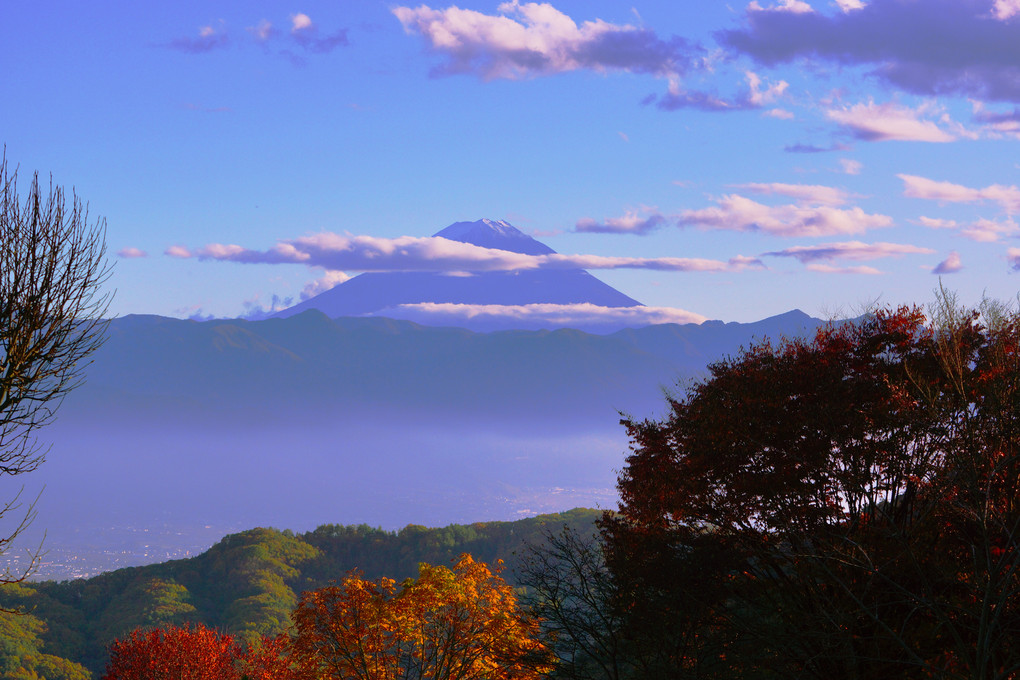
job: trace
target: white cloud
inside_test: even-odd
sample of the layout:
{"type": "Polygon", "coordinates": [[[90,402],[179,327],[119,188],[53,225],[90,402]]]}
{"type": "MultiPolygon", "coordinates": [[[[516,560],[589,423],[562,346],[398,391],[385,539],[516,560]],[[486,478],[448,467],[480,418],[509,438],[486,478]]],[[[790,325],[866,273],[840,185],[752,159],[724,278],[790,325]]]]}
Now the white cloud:
{"type": "Polygon", "coordinates": [[[932,274],[945,274],[956,273],[962,269],[962,265],[960,256],[958,252],[954,251],[949,254],[947,258],[941,262],[932,269],[932,274]]]}
{"type": "Polygon", "coordinates": [[[756,0],[752,0],[747,7],[747,11],[752,12],[785,12],[797,14],[808,14],[814,12],[813,8],[807,3],[800,0],[780,0],[777,5],[766,7],[762,7],[756,0]]]}
{"type": "Polygon", "coordinates": [[[188,258],[192,257],[192,253],[186,247],[178,245],[174,245],[167,248],[164,252],[165,255],[177,258],[188,258]]]}
{"type": "Polygon", "coordinates": [[[845,13],[855,10],[862,9],[866,6],[861,0],[835,0],[838,7],[845,13]]]}
{"type": "Polygon", "coordinates": [[[781,257],[792,257],[805,264],[820,261],[848,260],[857,261],[865,261],[889,257],[911,254],[930,254],[936,252],[931,249],[912,245],[881,242],[870,244],[857,241],[822,244],[815,246],[798,246],[778,251],[768,252],[763,255],[781,257]]]}
{"type": "Polygon", "coordinates": [[[275,35],[275,30],[271,22],[263,18],[256,26],[246,28],[248,29],[257,42],[264,43],[271,39],[275,35]]]}
{"type": "Polygon", "coordinates": [[[783,120],[791,120],[795,118],[795,115],[791,112],[787,110],[779,108],[773,108],[765,111],[762,115],[783,120]]]}
{"type": "Polygon", "coordinates": [[[513,1],[499,4],[497,16],[452,6],[446,9],[433,9],[423,4],[417,8],[396,7],[392,11],[408,33],[418,33],[426,39],[433,50],[446,56],[449,62],[439,70],[443,73],[475,73],[486,79],[513,79],[585,69],[600,71],[630,71],[665,76],[683,71],[688,60],[688,47],[682,39],[660,40],[653,32],[630,25],[618,25],[599,20],[583,22],[580,26],[550,4],[513,1]]]}
{"type": "Polygon", "coordinates": [[[795,199],[801,204],[843,205],[849,197],[846,192],[837,188],[820,185],[813,185],[778,183],[747,183],[734,186],[759,194],[772,195],[783,195],[795,199]]]}
{"type": "Polygon", "coordinates": [[[940,218],[931,218],[922,216],[918,218],[917,222],[926,227],[936,229],[954,229],[960,226],[957,221],[940,218]]]}
{"type": "Polygon", "coordinates": [[[807,270],[819,273],[832,274],[882,275],[881,271],[873,267],[861,265],[862,266],[838,267],[831,265],[815,263],[805,265],[807,270]]]}
{"type": "Polygon", "coordinates": [[[1020,271],[1020,248],[1010,247],[1007,251],[1007,258],[1011,265],[1012,269],[1020,271]]]}
{"type": "Polygon", "coordinates": [[[813,237],[846,234],[858,234],[874,228],[889,227],[892,223],[892,218],[884,215],[866,213],[858,207],[842,209],[826,205],[790,205],[768,206],[736,194],[724,196],[717,200],[717,206],[703,209],[683,211],[679,217],[679,224],[695,225],[703,228],[742,231],[760,231],[773,235],[787,237],[813,237]]]}
{"type": "Polygon", "coordinates": [[[380,311],[380,315],[431,323],[455,323],[459,321],[512,321],[525,325],[567,327],[581,325],[602,325],[620,327],[632,327],[672,323],[676,324],[701,323],[707,319],[702,315],[676,308],[636,306],[630,307],[602,307],[588,303],[576,304],[480,305],[448,303],[421,303],[404,305],[380,311]]]}
{"type": "Polygon", "coordinates": [[[913,175],[899,174],[898,176],[904,183],[904,196],[947,202],[957,202],[968,203],[989,201],[997,203],[1008,213],[1020,212],[1020,188],[1014,185],[1007,186],[995,184],[982,188],[973,188],[945,181],[937,181],[913,175]]]}
{"type": "Polygon", "coordinates": [[[644,235],[658,228],[666,223],[667,219],[662,215],[655,213],[649,216],[642,216],[632,211],[628,211],[624,216],[616,218],[608,218],[601,223],[591,218],[582,218],[576,222],[575,231],[593,233],[621,233],[644,235]]]}
{"type": "Polygon", "coordinates": [[[993,4],[992,15],[999,20],[1004,21],[1020,13],[1020,0],[994,0],[993,4]]]}
{"type": "Polygon", "coordinates": [[[842,158],[839,161],[842,171],[848,175],[858,175],[861,171],[864,165],[859,161],[851,159],[842,158]]]}
{"type": "Polygon", "coordinates": [[[291,32],[294,33],[301,31],[312,29],[314,25],[309,16],[303,13],[298,13],[290,16],[292,25],[291,32]]]}
{"type": "Polygon", "coordinates": [[[745,75],[748,86],[747,102],[754,107],[760,107],[773,102],[781,96],[785,92],[788,87],[788,82],[780,80],[776,83],[769,84],[762,90],[762,80],[756,73],[746,70],[745,75]]]}
{"type": "Polygon", "coordinates": [[[1014,221],[1010,220],[1000,222],[982,218],[973,223],[960,231],[960,235],[974,241],[988,243],[999,242],[1002,238],[1016,236],[1020,231],[1014,221]]]}
{"type": "Polygon", "coordinates": [[[273,264],[294,263],[336,271],[426,271],[447,272],[507,271],[538,269],[641,269],[684,272],[708,272],[739,271],[763,266],[760,260],[739,255],[727,261],[693,258],[664,257],[654,258],[617,257],[593,255],[530,255],[483,247],[439,237],[411,237],[383,238],[368,236],[344,236],[329,232],[282,241],[267,251],[250,250],[238,245],[210,244],[191,252],[181,247],[173,256],[256,264],[273,264]]]}
{"type": "Polygon", "coordinates": [[[135,258],[142,258],[147,257],[147,252],[135,247],[127,247],[118,251],[117,254],[119,257],[128,259],[135,258]]]}
{"type": "Polygon", "coordinates": [[[838,109],[831,109],[826,112],[827,117],[845,128],[857,138],[867,141],[916,141],[941,143],[954,141],[956,137],[938,126],[934,121],[922,118],[929,113],[929,107],[923,105],[916,109],[897,105],[893,103],[879,104],[868,102],[838,109]]]}
{"type": "Polygon", "coordinates": [[[309,299],[329,290],[337,285],[351,279],[349,275],[341,271],[327,270],[321,277],[310,282],[303,288],[300,294],[300,299],[303,301],[309,299]]]}

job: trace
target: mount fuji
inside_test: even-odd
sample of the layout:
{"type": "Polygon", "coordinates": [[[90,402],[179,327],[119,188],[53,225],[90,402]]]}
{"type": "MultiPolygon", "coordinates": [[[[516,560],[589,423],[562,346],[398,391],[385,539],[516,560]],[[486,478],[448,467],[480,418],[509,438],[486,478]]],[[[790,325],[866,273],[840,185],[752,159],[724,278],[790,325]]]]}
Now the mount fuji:
{"type": "MultiPolygon", "coordinates": [[[[278,318],[290,317],[310,309],[319,310],[331,318],[350,316],[382,316],[420,321],[429,325],[457,325],[484,331],[529,327],[513,316],[486,315],[482,318],[444,318],[442,314],[429,313],[423,318],[422,306],[441,305],[498,306],[518,307],[528,305],[590,305],[602,308],[627,308],[642,307],[641,303],[609,286],[586,271],[579,269],[460,272],[456,273],[408,271],[363,273],[335,286],[331,289],[273,315],[278,318]]],[[[433,235],[486,248],[530,255],[556,254],[554,250],[502,220],[482,219],[474,222],[456,222],[433,235]]]]}

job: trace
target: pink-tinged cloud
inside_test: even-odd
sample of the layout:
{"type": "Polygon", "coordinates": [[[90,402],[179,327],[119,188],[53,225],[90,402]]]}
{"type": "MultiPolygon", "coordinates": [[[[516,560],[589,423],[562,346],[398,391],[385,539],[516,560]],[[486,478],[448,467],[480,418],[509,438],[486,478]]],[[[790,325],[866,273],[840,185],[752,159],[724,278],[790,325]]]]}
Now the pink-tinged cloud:
{"type": "Polygon", "coordinates": [[[912,254],[931,254],[936,251],[928,248],[904,244],[881,242],[870,244],[858,241],[852,241],[808,246],[798,246],[778,251],[764,253],[765,256],[784,257],[792,257],[805,264],[838,260],[867,261],[889,257],[895,257],[912,254]]]}
{"type": "Polygon", "coordinates": [[[1016,271],[1020,271],[1020,248],[1010,247],[1007,251],[1007,259],[1010,263],[1012,269],[1016,271]]]}
{"type": "Polygon", "coordinates": [[[835,0],[837,5],[844,13],[856,10],[863,9],[865,5],[861,0],[835,0]]]}
{"type": "Polygon", "coordinates": [[[866,213],[858,207],[841,209],[825,205],[790,205],[768,206],[739,195],[727,195],[717,200],[717,206],[680,212],[678,225],[693,225],[701,228],[740,231],[759,231],[780,237],[811,237],[859,234],[871,229],[892,226],[892,218],[884,215],[866,213]]]}
{"type": "Polygon", "coordinates": [[[937,181],[913,175],[899,174],[898,176],[904,183],[904,196],[950,203],[958,202],[965,203],[984,202],[988,201],[998,203],[1007,213],[1020,212],[1020,188],[1014,185],[1006,186],[997,184],[982,188],[973,188],[945,181],[937,181]]]}
{"type": "Polygon", "coordinates": [[[667,222],[667,218],[657,213],[647,216],[641,216],[633,212],[627,212],[623,217],[613,218],[608,218],[601,222],[588,218],[582,218],[576,222],[575,231],[590,233],[609,233],[645,235],[657,229],[667,222]]]}
{"type": "Polygon", "coordinates": [[[851,159],[842,158],[839,161],[842,172],[849,175],[859,175],[864,165],[859,161],[851,159]]]}
{"type": "Polygon", "coordinates": [[[1020,230],[1015,222],[1011,220],[1001,221],[996,221],[982,218],[962,229],[959,235],[974,241],[986,243],[1000,242],[1003,238],[1014,237],[1020,234],[1020,230]]]}
{"type": "Polygon", "coordinates": [[[498,5],[496,16],[454,6],[444,9],[433,9],[423,4],[416,8],[396,7],[392,11],[407,32],[421,34],[432,51],[445,57],[445,63],[433,72],[439,75],[456,74],[474,74],[485,79],[517,79],[585,69],[599,71],[624,71],[666,76],[684,72],[690,64],[693,50],[682,38],[661,39],[649,30],[629,25],[617,25],[600,20],[586,21],[580,25],[550,4],[513,0],[498,5]]]}
{"type": "Polygon", "coordinates": [[[836,206],[844,204],[849,199],[848,195],[844,190],[828,186],[779,183],[748,183],[733,186],[761,195],[781,195],[793,198],[803,204],[816,204],[836,206]]]}
{"type": "Polygon", "coordinates": [[[958,137],[941,128],[932,120],[923,118],[925,111],[897,105],[892,103],[878,104],[867,102],[840,109],[831,109],[826,112],[827,117],[837,123],[857,138],[866,141],[913,141],[943,143],[953,141],[958,137]]]}
{"type": "Polygon", "coordinates": [[[765,266],[756,258],[737,256],[727,261],[693,258],[664,257],[652,258],[616,257],[592,255],[530,255],[483,247],[439,237],[414,237],[382,238],[367,236],[344,236],[332,233],[319,234],[282,241],[267,251],[251,250],[238,245],[209,244],[192,252],[180,247],[180,252],[169,253],[177,257],[193,256],[200,259],[255,264],[301,264],[333,271],[421,271],[454,272],[503,271],[538,269],[640,269],[683,272],[730,272],[765,266]]]}
{"type": "Polygon", "coordinates": [[[351,279],[349,275],[341,271],[326,271],[321,277],[310,282],[301,290],[300,297],[301,301],[307,300],[331,289],[337,285],[351,279]]]}
{"type": "Polygon", "coordinates": [[[756,0],[752,0],[746,7],[748,12],[782,12],[798,14],[809,13],[815,12],[810,5],[800,0],[779,0],[778,4],[763,7],[756,0]]]}
{"type": "Polygon", "coordinates": [[[347,46],[349,42],[346,29],[341,29],[329,35],[321,36],[318,27],[306,13],[291,14],[291,26],[290,35],[301,47],[315,53],[328,53],[339,47],[347,46]]]}
{"type": "Polygon", "coordinates": [[[174,39],[164,46],[175,50],[194,54],[207,53],[217,49],[224,48],[229,45],[229,39],[225,31],[216,29],[210,25],[200,27],[197,37],[183,37],[174,39]]]}
{"type": "Polygon", "coordinates": [[[258,43],[265,43],[276,36],[278,32],[270,21],[263,19],[255,26],[249,27],[246,29],[258,43]]]}
{"type": "Polygon", "coordinates": [[[435,322],[440,319],[447,323],[454,323],[458,320],[485,321],[512,321],[530,324],[568,327],[580,325],[606,325],[626,327],[634,327],[661,324],[700,324],[707,319],[702,315],[676,308],[636,306],[632,307],[602,307],[590,303],[572,304],[480,305],[449,303],[419,303],[402,305],[378,312],[382,315],[422,322],[435,322]]]}
{"type": "Polygon", "coordinates": [[[947,258],[941,262],[932,269],[932,273],[937,275],[948,274],[959,272],[962,268],[961,258],[958,252],[954,251],[949,254],[947,258]]]}
{"type": "Polygon", "coordinates": [[[972,117],[975,122],[979,124],[981,133],[986,137],[993,138],[1009,137],[1020,140],[1020,107],[1015,107],[1010,111],[993,111],[986,109],[983,103],[978,101],[972,101],[973,112],[972,117]]]}
{"type": "Polygon", "coordinates": [[[861,265],[862,266],[840,267],[818,263],[812,263],[805,266],[807,270],[818,273],[831,274],[882,275],[881,271],[873,267],[861,265]]]}
{"type": "Polygon", "coordinates": [[[193,256],[190,250],[183,246],[178,245],[174,245],[167,248],[164,252],[165,255],[177,258],[189,258],[193,256]]]}
{"type": "Polygon", "coordinates": [[[920,224],[926,227],[934,229],[955,229],[959,227],[959,223],[953,220],[938,218],[931,218],[922,216],[916,221],[920,224]]]}
{"type": "MultiPolygon", "coordinates": [[[[770,104],[784,94],[789,84],[785,81],[763,84],[762,80],[756,73],[745,71],[746,88],[736,96],[726,97],[713,92],[685,89],[678,76],[670,76],[667,93],[661,96],[651,95],[644,100],[645,104],[655,103],[658,108],[669,111],[684,109],[693,109],[714,112],[744,111],[762,108],[770,104]]],[[[777,117],[785,117],[781,114],[777,117]]]]}
{"type": "Polygon", "coordinates": [[[119,257],[127,259],[147,257],[147,252],[135,247],[127,247],[117,251],[118,258],[119,257]]]}
{"type": "Polygon", "coordinates": [[[1020,0],[994,0],[993,4],[992,13],[995,18],[1004,21],[1011,18],[1020,12],[1020,0]]]}
{"type": "MultiPolygon", "coordinates": [[[[749,6],[742,27],[715,34],[720,43],[767,66],[805,59],[840,66],[869,66],[871,75],[899,89],[926,96],[957,95],[983,100],[1020,101],[1020,21],[1016,20],[1018,0],[875,0],[865,3],[848,0],[837,0],[840,11],[833,13],[801,11],[763,11],[749,6]]],[[[781,5],[798,6],[789,0],[781,5]]]]}

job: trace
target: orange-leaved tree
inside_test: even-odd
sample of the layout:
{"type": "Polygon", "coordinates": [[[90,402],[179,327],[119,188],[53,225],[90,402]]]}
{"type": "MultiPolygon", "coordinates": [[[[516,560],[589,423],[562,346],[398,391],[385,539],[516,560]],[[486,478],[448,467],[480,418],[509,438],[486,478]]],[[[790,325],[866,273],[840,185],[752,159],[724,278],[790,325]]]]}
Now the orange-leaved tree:
{"type": "Polygon", "coordinates": [[[513,590],[492,568],[464,553],[452,568],[420,564],[418,577],[398,585],[391,578],[368,582],[355,573],[348,575],[340,584],[305,593],[293,615],[296,631],[290,652],[306,671],[323,678],[371,680],[531,680],[551,669],[549,651],[540,639],[539,622],[521,609],[513,590]]]}
{"type": "Polygon", "coordinates": [[[163,629],[133,630],[128,637],[114,642],[110,647],[110,657],[103,680],[290,680],[298,677],[284,654],[285,643],[282,638],[263,638],[261,645],[244,648],[229,636],[199,625],[180,627],[173,626],[163,629]]]}

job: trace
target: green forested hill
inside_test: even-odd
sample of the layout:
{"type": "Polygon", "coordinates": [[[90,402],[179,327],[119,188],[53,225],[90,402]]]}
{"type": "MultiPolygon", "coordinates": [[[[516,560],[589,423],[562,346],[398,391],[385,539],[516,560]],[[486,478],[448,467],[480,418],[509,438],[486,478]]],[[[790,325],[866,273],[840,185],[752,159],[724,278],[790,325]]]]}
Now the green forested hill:
{"type": "MultiPolygon", "coordinates": [[[[197,557],[105,573],[87,580],[36,583],[0,589],[0,606],[26,609],[36,621],[7,624],[12,631],[30,631],[33,637],[18,648],[30,648],[39,658],[53,665],[58,657],[80,663],[98,676],[105,665],[107,644],[135,628],[190,622],[201,623],[249,641],[262,634],[274,634],[287,629],[290,613],[302,591],[320,587],[356,568],[371,580],[385,575],[399,580],[417,574],[418,563],[447,564],[466,551],[482,562],[507,561],[506,578],[513,583],[513,557],[525,543],[541,542],[545,531],[557,531],[565,525],[580,531],[590,530],[601,511],[577,509],[563,513],[546,515],[510,522],[490,522],[434,528],[410,525],[396,532],[361,526],[325,525],[305,534],[261,528],[230,535],[197,557]]],[[[33,676],[7,674],[7,667],[15,668],[6,649],[0,646],[0,678],[33,676]]]]}

